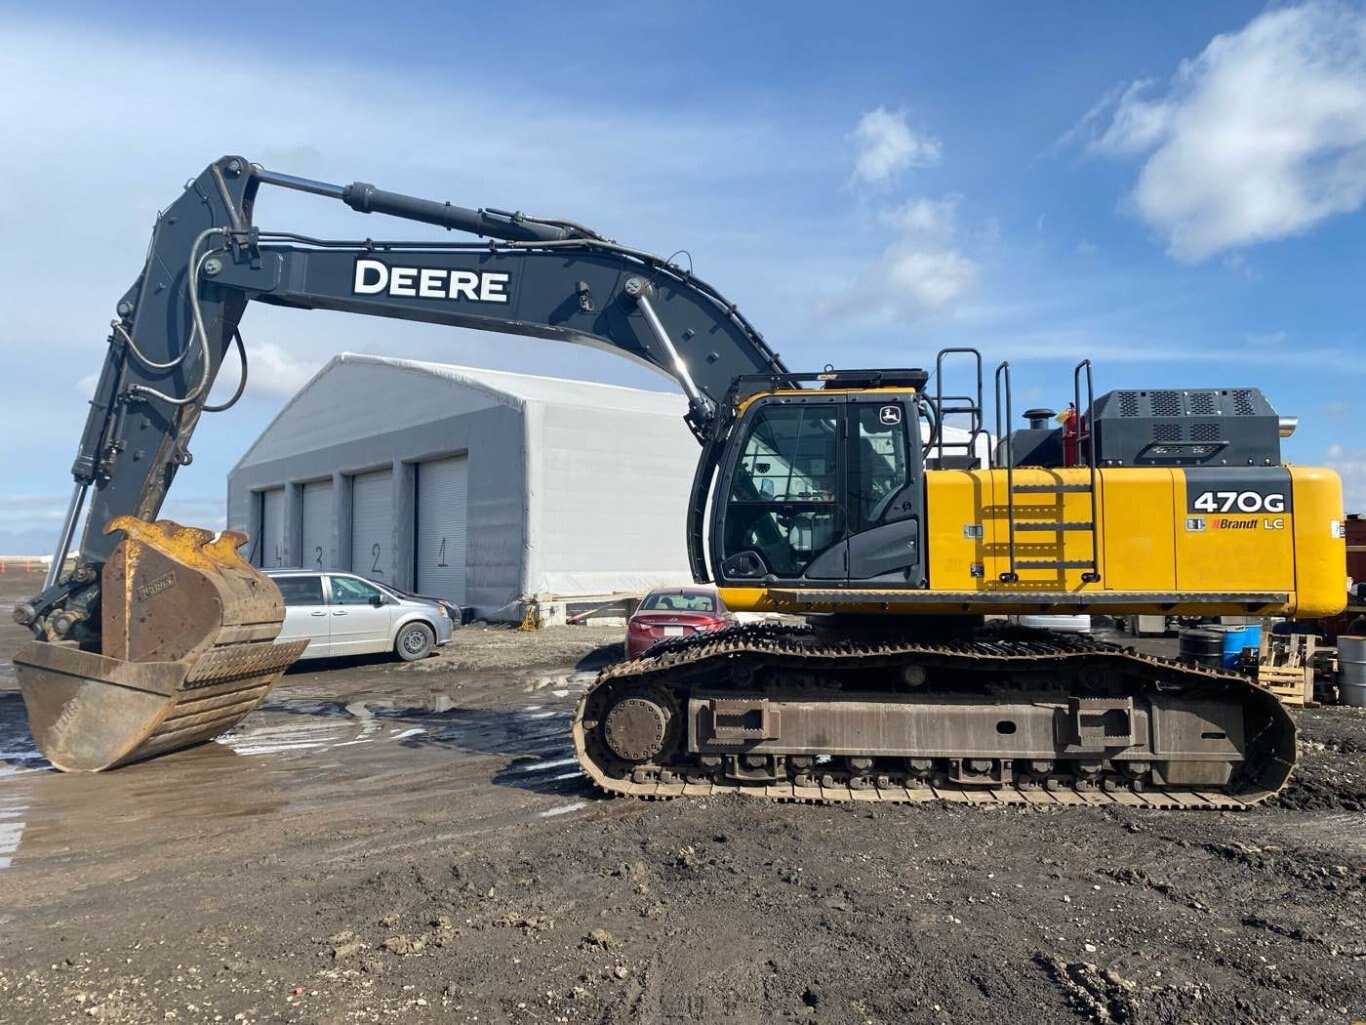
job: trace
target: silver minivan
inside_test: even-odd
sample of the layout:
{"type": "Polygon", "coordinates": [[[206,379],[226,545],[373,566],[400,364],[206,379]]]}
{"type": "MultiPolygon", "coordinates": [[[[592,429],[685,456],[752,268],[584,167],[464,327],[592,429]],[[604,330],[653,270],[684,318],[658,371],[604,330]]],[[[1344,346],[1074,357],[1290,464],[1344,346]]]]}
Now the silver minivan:
{"type": "Polygon", "coordinates": [[[285,600],[286,614],[278,641],[306,639],[310,642],[300,658],[305,659],[392,651],[405,661],[413,661],[429,656],[437,646],[448,644],[454,627],[445,609],[435,601],[404,596],[382,585],[350,573],[293,569],[269,569],[264,571],[276,584],[285,600]]]}

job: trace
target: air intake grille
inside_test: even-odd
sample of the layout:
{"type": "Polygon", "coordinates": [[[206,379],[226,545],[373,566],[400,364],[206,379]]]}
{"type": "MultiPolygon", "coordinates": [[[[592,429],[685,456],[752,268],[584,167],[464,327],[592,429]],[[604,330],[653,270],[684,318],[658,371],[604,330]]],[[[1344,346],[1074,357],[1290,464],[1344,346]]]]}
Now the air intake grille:
{"type": "Polygon", "coordinates": [[[1165,388],[1112,391],[1096,398],[1089,421],[1091,441],[1099,466],[1139,466],[1271,467],[1281,465],[1279,416],[1257,388],[1165,388]]]}
{"type": "Polygon", "coordinates": [[[1152,415],[1162,417],[1170,417],[1181,416],[1183,411],[1180,393],[1175,391],[1157,391],[1152,394],[1152,415]]]}

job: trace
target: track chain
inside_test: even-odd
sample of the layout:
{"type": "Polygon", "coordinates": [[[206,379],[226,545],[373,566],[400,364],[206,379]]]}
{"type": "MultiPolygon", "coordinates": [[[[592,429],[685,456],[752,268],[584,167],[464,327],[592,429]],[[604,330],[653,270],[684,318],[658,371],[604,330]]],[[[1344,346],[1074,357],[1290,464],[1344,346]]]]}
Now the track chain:
{"type": "Polygon", "coordinates": [[[823,641],[811,627],[767,623],[738,625],[714,633],[661,641],[639,658],[605,668],[577,706],[573,724],[574,750],[583,769],[600,789],[610,794],[653,799],[740,793],[769,800],[811,803],[857,802],[906,804],[937,801],[982,806],[1163,808],[1168,809],[1244,810],[1267,799],[1283,788],[1294,760],[1294,724],[1277,699],[1238,673],[1152,655],[1081,635],[1048,633],[1019,627],[994,627],[938,643],[896,639],[823,641]],[[1277,736],[1248,739],[1269,750],[1266,785],[1246,787],[1236,793],[1210,788],[1169,788],[1138,790],[1126,786],[1049,780],[1047,784],[1001,785],[924,784],[879,786],[876,777],[849,777],[833,785],[798,786],[793,783],[757,784],[726,780],[680,781],[675,773],[660,772],[657,779],[638,782],[610,774],[591,756],[584,720],[590,698],[604,685],[667,683],[680,675],[719,669],[744,656],[760,657],[766,665],[787,668],[846,668],[855,660],[878,666],[909,658],[942,667],[979,670],[1046,669],[1049,664],[1107,664],[1146,674],[1150,684],[1160,680],[1237,690],[1245,702],[1260,704],[1277,736]]]}

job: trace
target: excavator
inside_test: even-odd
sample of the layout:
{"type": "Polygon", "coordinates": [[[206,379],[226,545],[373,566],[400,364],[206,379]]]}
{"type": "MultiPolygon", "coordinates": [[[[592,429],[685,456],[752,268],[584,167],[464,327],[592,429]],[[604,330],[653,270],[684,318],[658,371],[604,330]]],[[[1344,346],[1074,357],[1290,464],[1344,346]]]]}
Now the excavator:
{"type": "Polygon", "coordinates": [[[640,657],[605,669],[581,699],[572,722],[574,750],[589,777],[606,792],[652,798],[737,792],[778,800],[1246,808],[1277,793],[1295,764],[1295,725],[1275,697],[1240,672],[1160,658],[1081,634],[1024,629],[1008,618],[1039,614],[1329,617],[1342,609],[1346,590],[1341,483],[1332,471],[1285,464],[1280,441],[1293,427],[1255,387],[1127,389],[1094,396],[1090,361],[1076,365],[1063,424],[1039,409],[1016,431],[1008,362],[993,371],[994,431],[985,422],[983,357],[974,348],[945,349],[925,368],[790,371],[733,302],[678,263],[620,244],[573,221],[419,199],[358,182],[345,187],[268,170],[237,155],[210,164],[158,218],[143,270],[117,304],[103,364],[73,467],[74,489],[44,588],[14,611],[35,636],[14,659],[33,734],[43,754],[62,771],[100,771],[206,741],[243,720],[300,652],[300,643],[276,643],[284,608],[275,585],[238,555],[245,537],[155,519],[202,416],[234,404],[247,384],[248,360],[239,325],[249,303],[340,311],[593,345],[663,372],[687,394],[686,421],[702,447],[686,514],[686,543],[695,580],[715,583],[730,610],[787,614],[660,643],[640,657]],[[441,226],[458,234],[445,241],[330,240],[257,227],[252,214],[263,185],[341,201],[353,210],[441,226]],[[239,382],[226,403],[208,402],[221,365],[235,349],[239,382]],[[85,529],[67,566],[86,503],[85,529]]]}

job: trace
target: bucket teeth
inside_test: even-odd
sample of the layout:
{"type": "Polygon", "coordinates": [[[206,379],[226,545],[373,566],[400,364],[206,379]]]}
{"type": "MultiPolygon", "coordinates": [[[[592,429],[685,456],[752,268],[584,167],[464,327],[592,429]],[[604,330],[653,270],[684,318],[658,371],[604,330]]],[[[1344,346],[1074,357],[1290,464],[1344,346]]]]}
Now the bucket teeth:
{"type": "Polygon", "coordinates": [[[43,754],[59,769],[88,771],[114,767],[210,739],[235,725],[259,704],[281,673],[298,657],[307,642],[274,644],[284,618],[283,600],[273,582],[243,560],[238,552],[247,536],[235,531],[214,532],[161,520],[152,523],[125,515],[109,521],[105,533],[120,531],[125,535],[104,566],[101,585],[102,653],[84,652],[72,645],[41,642],[30,643],[15,660],[32,732],[43,754]]]}
{"type": "Polygon", "coordinates": [[[245,561],[240,557],[239,550],[246,543],[249,537],[241,531],[223,530],[217,538],[203,547],[205,555],[222,566],[230,566],[245,565],[245,561]]]}
{"type": "Polygon", "coordinates": [[[139,544],[198,568],[215,565],[227,568],[252,569],[238,554],[238,549],[247,541],[247,535],[237,531],[224,531],[218,534],[202,528],[184,526],[165,519],[149,523],[136,517],[126,515],[113,518],[106,526],[104,533],[124,532],[126,541],[139,544]]]}

